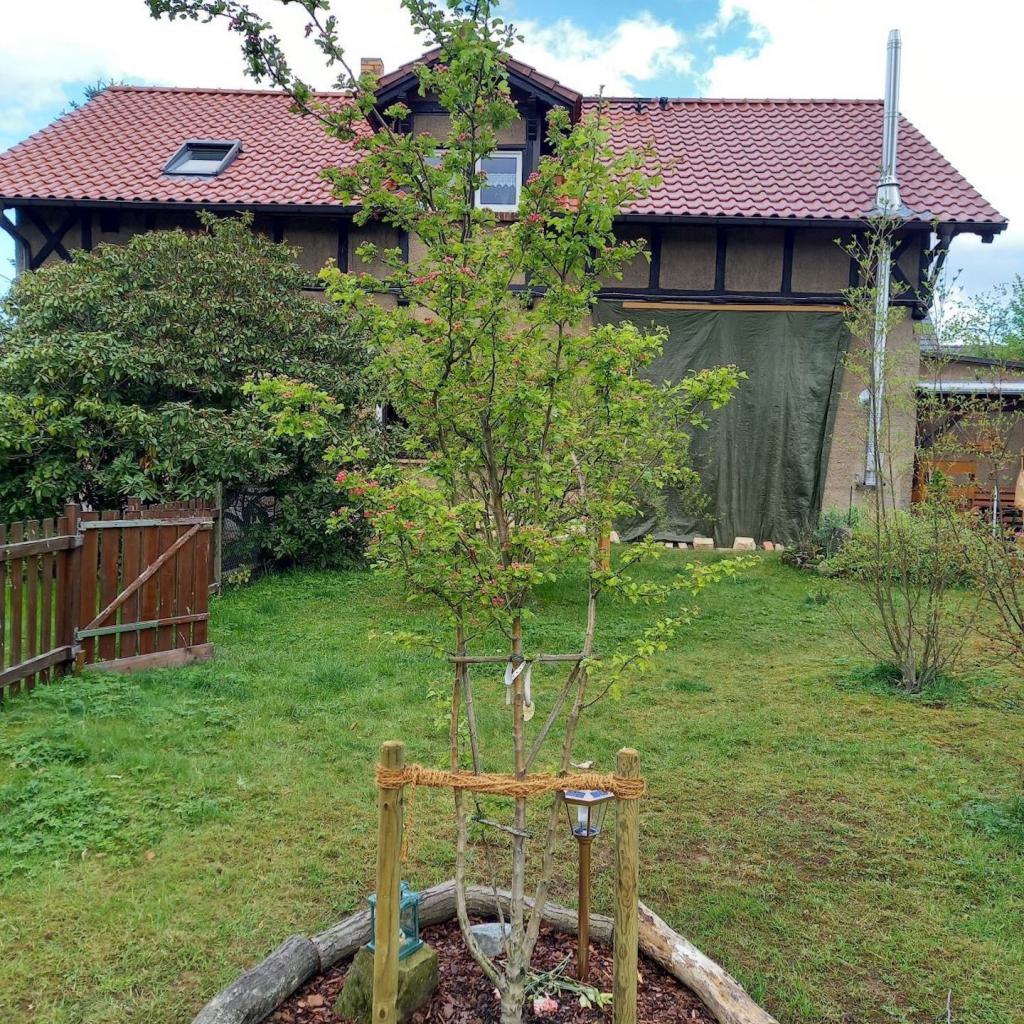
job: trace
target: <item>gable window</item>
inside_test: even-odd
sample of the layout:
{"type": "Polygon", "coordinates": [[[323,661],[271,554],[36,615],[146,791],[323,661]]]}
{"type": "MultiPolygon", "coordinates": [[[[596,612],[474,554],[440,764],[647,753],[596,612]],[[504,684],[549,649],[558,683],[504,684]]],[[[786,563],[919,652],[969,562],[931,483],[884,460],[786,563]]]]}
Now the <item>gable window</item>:
{"type": "Polygon", "coordinates": [[[193,139],[185,142],[171,158],[163,168],[164,174],[198,176],[215,176],[222,172],[234,159],[241,147],[239,140],[221,140],[193,139]]]}
{"type": "MultiPolygon", "coordinates": [[[[487,180],[475,194],[475,206],[498,212],[517,212],[519,204],[522,180],[523,153],[519,151],[498,151],[477,161],[477,169],[486,174],[487,180]]],[[[444,151],[439,152],[426,158],[426,163],[434,167],[439,167],[444,151]]]]}
{"type": "Polygon", "coordinates": [[[499,151],[481,159],[478,168],[487,176],[487,180],[476,193],[476,206],[498,212],[514,212],[518,209],[522,179],[522,169],[523,153],[516,151],[499,151]]]}

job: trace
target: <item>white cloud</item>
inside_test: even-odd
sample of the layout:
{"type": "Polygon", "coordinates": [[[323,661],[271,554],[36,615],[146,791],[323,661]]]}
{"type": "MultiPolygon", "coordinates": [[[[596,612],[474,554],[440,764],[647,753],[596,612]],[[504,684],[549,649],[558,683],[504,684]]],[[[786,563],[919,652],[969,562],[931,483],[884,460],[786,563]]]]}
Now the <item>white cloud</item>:
{"type": "MultiPolygon", "coordinates": [[[[252,87],[254,83],[245,76],[237,38],[224,25],[152,19],[143,0],[105,0],[89,3],[78,0],[47,0],[46,4],[8,3],[3,18],[3,32],[0,36],[0,94],[4,99],[5,133],[13,133],[19,120],[30,121],[31,113],[71,99],[66,84],[112,78],[155,84],[228,87],[252,87]]],[[[344,36],[354,67],[361,56],[380,56],[390,68],[415,56],[422,48],[397,0],[374,0],[373,4],[354,0],[334,0],[333,9],[344,26],[344,36]]],[[[321,53],[304,37],[301,11],[264,0],[253,5],[258,10],[268,12],[297,71],[320,88],[330,87],[337,75],[325,70],[321,53]]]]}
{"type": "Polygon", "coordinates": [[[953,164],[1012,222],[1009,231],[982,247],[972,239],[960,239],[951,250],[950,264],[965,267],[964,284],[971,291],[1008,278],[1024,264],[1024,135],[1017,127],[1024,102],[1024,79],[1020,67],[1020,39],[1024,37],[1024,5],[1015,0],[978,0],[967,6],[957,0],[863,0],[855,5],[842,0],[722,0],[719,24],[742,11],[764,35],[765,43],[757,53],[734,53],[716,57],[706,76],[707,94],[723,96],[880,97],[883,91],[887,30],[899,27],[903,42],[901,109],[953,164]]]}
{"type": "Polygon", "coordinates": [[[631,95],[643,92],[643,84],[661,75],[689,73],[692,67],[686,36],[671,24],[659,21],[646,11],[619,22],[610,33],[597,37],[568,19],[562,19],[547,26],[529,20],[518,25],[526,40],[514,49],[516,56],[558,78],[562,82],[586,93],[595,93],[603,87],[607,95],[631,95]]]}

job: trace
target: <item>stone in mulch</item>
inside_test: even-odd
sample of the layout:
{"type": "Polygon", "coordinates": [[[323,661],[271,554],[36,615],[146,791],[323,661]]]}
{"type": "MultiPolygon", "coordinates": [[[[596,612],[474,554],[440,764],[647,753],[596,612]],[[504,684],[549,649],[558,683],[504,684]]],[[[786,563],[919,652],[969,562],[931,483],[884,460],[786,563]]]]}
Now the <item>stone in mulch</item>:
{"type": "MultiPolygon", "coordinates": [[[[495,1024],[499,1019],[499,1005],[493,990],[465,948],[457,922],[453,921],[423,929],[423,938],[437,950],[440,958],[440,982],[429,1004],[412,1016],[413,1024],[495,1024]]],[[[638,1024],[714,1024],[714,1019],[691,991],[641,954],[639,966],[638,1024]]],[[[349,961],[313,978],[267,1019],[268,1024],[351,1024],[332,1010],[342,989],[349,961]]],[[[571,995],[554,994],[560,1003],[556,1013],[539,1017],[528,1007],[524,1019],[529,1024],[535,1021],[551,1024],[595,1024],[611,1020],[611,1007],[583,1009],[571,995]]],[[[568,954],[573,957],[569,973],[575,972],[575,939],[544,925],[534,954],[533,967],[535,971],[553,970],[568,954]]],[[[605,992],[612,990],[612,950],[603,944],[590,943],[590,984],[605,992]]]]}

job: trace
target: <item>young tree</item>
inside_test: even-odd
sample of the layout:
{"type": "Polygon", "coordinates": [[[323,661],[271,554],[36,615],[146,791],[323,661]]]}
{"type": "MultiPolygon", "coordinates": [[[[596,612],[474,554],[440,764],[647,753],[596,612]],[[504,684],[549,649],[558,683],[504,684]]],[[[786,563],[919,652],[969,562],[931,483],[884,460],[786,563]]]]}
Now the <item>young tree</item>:
{"type": "Polygon", "coordinates": [[[1024,361],[1024,277],[1016,273],[1011,281],[996,286],[989,291],[973,296],[956,311],[952,319],[956,343],[965,354],[980,355],[1000,361],[1024,361]]]}
{"type": "MultiPolygon", "coordinates": [[[[420,93],[436,97],[451,119],[444,139],[397,130],[410,113],[401,103],[377,114],[369,82],[354,83],[353,102],[339,113],[319,104],[289,72],[240,6],[182,2],[151,5],[194,15],[230,7],[233,24],[242,25],[253,69],[290,89],[299,103],[361,149],[364,158],[352,171],[327,171],[340,199],[360,206],[359,221],[382,220],[418,238],[419,257],[411,266],[399,251],[363,246],[359,255],[385,263],[387,278],[329,270],[323,275],[331,299],[366,320],[381,348],[378,369],[387,398],[403,421],[406,444],[424,463],[417,475],[386,467],[366,470],[358,451],[339,449],[339,484],[375,526],[377,558],[413,591],[434,601],[446,614],[453,679],[450,721],[450,763],[454,770],[466,759],[474,771],[507,767],[520,779],[540,765],[565,773],[570,767],[578,724],[586,709],[607,692],[616,691],[669,641],[689,613],[677,600],[736,568],[726,561],[686,567],[668,586],[638,581],[628,571],[650,548],[639,544],[610,568],[603,544],[612,523],[637,511],[643,493],[693,479],[686,457],[688,432],[731,397],[739,376],[732,367],[699,372],[676,384],[658,384],[643,375],[665,339],[629,325],[592,327],[589,316],[601,283],[643,252],[637,243],[618,243],[612,230],[616,211],[643,194],[651,178],[640,154],[614,155],[601,113],[573,124],[563,111],[549,115],[546,154],[523,188],[517,216],[505,222],[473,202],[483,179],[478,166],[518,115],[509,90],[504,54],[515,37],[486,0],[404,0],[415,28],[439,49],[438,61],[418,67],[420,93]],[[572,651],[558,653],[565,673],[555,685],[531,679],[538,649],[529,629],[537,587],[559,579],[579,586],[583,609],[572,651]],[[483,750],[470,660],[490,656],[506,665],[507,747],[483,750]],[[614,595],[669,606],[649,629],[620,649],[598,647],[599,607],[614,595]],[[388,307],[375,301],[385,289],[399,294],[404,302],[388,307]],[[356,129],[365,118],[378,128],[371,136],[356,129]]],[[[456,790],[458,917],[473,957],[500,992],[504,1024],[521,1021],[531,958],[553,872],[561,799],[553,799],[538,822],[528,819],[527,799],[517,798],[499,831],[509,844],[511,880],[510,938],[503,966],[485,956],[470,932],[465,901],[471,809],[463,792],[456,790]],[[536,835],[535,905],[527,915],[528,828],[536,835]]],[[[307,0],[311,24],[331,59],[344,62],[333,23],[318,21],[324,4],[307,0]]]]}
{"type": "MultiPolygon", "coordinates": [[[[897,686],[915,694],[953,668],[976,624],[980,600],[972,576],[975,549],[970,536],[971,519],[959,508],[949,488],[937,477],[924,500],[909,508],[900,507],[901,477],[907,469],[896,456],[900,451],[916,450],[917,436],[908,437],[919,415],[917,346],[908,367],[889,349],[871,346],[848,356],[848,366],[866,384],[868,420],[874,425],[874,444],[868,444],[868,461],[875,484],[868,489],[867,516],[831,563],[833,569],[859,581],[866,601],[851,607],[837,605],[853,636],[871,656],[894,667],[897,686]]],[[[846,321],[853,338],[870,339],[891,334],[906,314],[902,308],[889,303],[878,276],[893,248],[893,237],[899,225],[893,218],[877,218],[863,236],[845,247],[859,269],[859,285],[846,290],[846,321]]],[[[922,281],[921,294],[932,295],[934,282],[922,281]]],[[[896,298],[906,287],[893,282],[890,298],[896,298]]]]}
{"type": "Polygon", "coordinates": [[[338,498],[325,481],[324,447],[351,427],[353,413],[360,405],[368,351],[355,321],[337,307],[301,295],[309,276],[297,264],[294,251],[252,232],[250,220],[220,220],[207,215],[195,232],[175,231],[139,234],[123,246],[107,245],[19,277],[4,305],[6,317],[0,324],[0,513],[5,519],[53,515],[69,500],[84,500],[99,508],[117,506],[129,495],[164,501],[209,495],[222,482],[229,497],[236,489],[254,487],[275,500],[285,514],[257,538],[265,556],[292,561],[297,555],[323,561],[346,546],[337,538],[317,546],[338,498]],[[319,391],[333,400],[314,421],[300,422],[293,414],[318,400],[319,391]],[[255,393],[247,390],[252,381],[275,375],[303,381],[302,388],[263,384],[255,393]],[[304,530],[288,512],[296,502],[304,507],[304,530]]]}

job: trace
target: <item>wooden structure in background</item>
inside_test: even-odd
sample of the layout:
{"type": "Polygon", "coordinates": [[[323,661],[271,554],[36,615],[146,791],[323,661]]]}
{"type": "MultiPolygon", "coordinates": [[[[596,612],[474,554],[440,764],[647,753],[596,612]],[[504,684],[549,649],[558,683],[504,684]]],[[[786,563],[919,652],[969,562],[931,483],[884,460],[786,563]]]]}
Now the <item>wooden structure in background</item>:
{"type": "Polygon", "coordinates": [[[213,655],[207,632],[209,591],[219,588],[217,529],[220,509],[208,501],[196,501],[147,506],[133,500],[121,511],[92,512],[70,504],[62,517],[0,526],[0,699],[76,667],[90,666],[118,670],[183,664],[213,655]]]}

